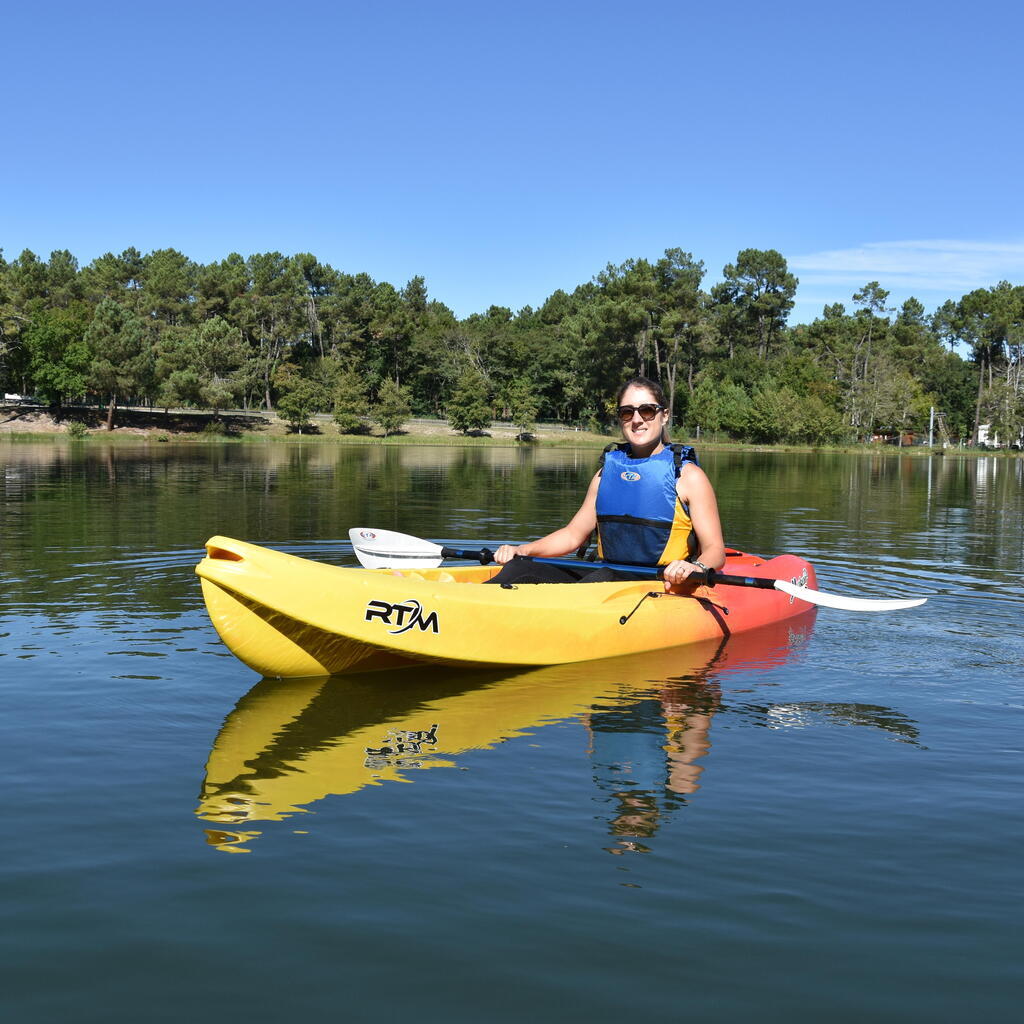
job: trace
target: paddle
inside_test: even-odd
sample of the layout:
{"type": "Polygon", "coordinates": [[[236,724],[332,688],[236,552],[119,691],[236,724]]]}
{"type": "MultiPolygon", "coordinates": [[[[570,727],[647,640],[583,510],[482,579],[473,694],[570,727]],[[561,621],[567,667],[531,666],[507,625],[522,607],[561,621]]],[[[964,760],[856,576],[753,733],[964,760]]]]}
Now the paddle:
{"type": "MultiPolygon", "coordinates": [[[[493,552],[486,548],[467,550],[450,548],[404,534],[379,529],[353,528],[348,532],[357,558],[365,568],[437,568],[446,559],[466,559],[488,564],[494,561],[493,552]]],[[[870,599],[831,594],[807,588],[785,580],[732,575],[712,571],[708,573],[694,573],[688,578],[695,582],[776,590],[811,604],[844,610],[881,612],[910,608],[924,604],[927,598],[897,599],[870,599]]],[[[661,568],[602,562],[587,563],[574,558],[556,558],[532,557],[531,561],[573,568],[591,567],[661,578],[661,568]]]]}

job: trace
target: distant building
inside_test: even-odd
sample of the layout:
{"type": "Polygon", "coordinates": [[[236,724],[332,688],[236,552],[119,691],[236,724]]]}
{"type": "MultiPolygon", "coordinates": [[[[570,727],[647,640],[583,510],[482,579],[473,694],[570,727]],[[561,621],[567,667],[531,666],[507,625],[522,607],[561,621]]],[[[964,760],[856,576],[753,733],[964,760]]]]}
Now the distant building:
{"type": "MultiPolygon", "coordinates": [[[[977,446],[982,447],[996,448],[1007,447],[1000,440],[998,433],[992,430],[991,424],[984,424],[978,426],[977,441],[977,446]]],[[[1022,429],[1016,440],[1010,442],[1009,446],[1014,447],[1019,449],[1024,448],[1024,429],[1022,429]]]]}
{"type": "Polygon", "coordinates": [[[906,431],[901,434],[899,431],[884,431],[879,433],[874,434],[871,439],[872,443],[887,444],[905,447],[923,443],[913,431],[906,431]]]}

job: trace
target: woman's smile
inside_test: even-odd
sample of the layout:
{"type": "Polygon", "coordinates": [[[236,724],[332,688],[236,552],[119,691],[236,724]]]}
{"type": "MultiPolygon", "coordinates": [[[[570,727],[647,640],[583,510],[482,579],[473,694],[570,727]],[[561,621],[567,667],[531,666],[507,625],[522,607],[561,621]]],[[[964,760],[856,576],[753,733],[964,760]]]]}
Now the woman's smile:
{"type": "Polygon", "coordinates": [[[632,386],[623,393],[620,400],[620,409],[624,407],[632,407],[634,411],[631,418],[621,423],[624,438],[637,449],[633,456],[645,457],[654,454],[661,446],[666,417],[655,396],[643,388],[632,386]],[[645,420],[639,409],[640,406],[647,406],[648,414],[652,405],[660,410],[649,420],[645,420]]]}

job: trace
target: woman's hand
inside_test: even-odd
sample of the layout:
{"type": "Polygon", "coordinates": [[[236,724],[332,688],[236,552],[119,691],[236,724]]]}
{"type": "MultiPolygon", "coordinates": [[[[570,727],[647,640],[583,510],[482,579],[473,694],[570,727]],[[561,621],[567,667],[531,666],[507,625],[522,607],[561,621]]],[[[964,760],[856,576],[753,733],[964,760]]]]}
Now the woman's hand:
{"type": "Polygon", "coordinates": [[[600,474],[594,474],[583,503],[573,518],[566,526],[529,543],[517,545],[501,545],[494,554],[494,562],[503,566],[517,556],[530,557],[564,557],[576,552],[588,539],[596,526],[596,495],[600,480],[600,474]]]}
{"type": "Polygon", "coordinates": [[[667,564],[662,573],[666,591],[684,583],[691,574],[696,573],[701,574],[705,571],[699,566],[685,560],[677,560],[667,564]]]}
{"type": "Polygon", "coordinates": [[[497,564],[502,565],[506,564],[518,555],[523,556],[528,554],[527,549],[530,545],[524,544],[519,546],[507,545],[502,545],[494,552],[494,560],[497,564]]]}

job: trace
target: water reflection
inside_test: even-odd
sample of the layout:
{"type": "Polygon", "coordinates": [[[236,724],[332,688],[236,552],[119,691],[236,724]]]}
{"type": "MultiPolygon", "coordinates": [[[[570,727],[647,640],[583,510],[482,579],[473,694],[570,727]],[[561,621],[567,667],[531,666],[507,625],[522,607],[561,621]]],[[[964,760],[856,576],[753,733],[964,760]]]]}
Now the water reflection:
{"type": "MultiPolygon", "coordinates": [[[[635,842],[654,833],[658,822],[697,790],[713,715],[721,706],[721,680],[731,673],[768,671],[789,661],[808,639],[814,612],[800,619],[735,637],[725,643],[697,645],[630,658],[538,669],[514,674],[495,672],[454,673],[447,669],[298,680],[261,680],[227,717],[211,750],[196,815],[204,820],[230,826],[292,818],[327,796],[351,794],[367,786],[412,780],[423,769],[458,766],[459,758],[554,723],[577,718],[589,732],[594,782],[617,806],[608,812],[610,832],[635,842]]],[[[206,832],[210,844],[236,851],[260,833],[222,828],[206,832]]]]}
{"type": "MultiPolygon", "coordinates": [[[[786,663],[807,640],[813,623],[813,614],[732,638],[637,656],[519,671],[456,672],[446,668],[291,680],[260,680],[227,717],[211,751],[197,814],[207,820],[227,824],[285,819],[329,795],[342,795],[391,781],[409,781],[413,773],[435,767],[453,767],[466,752],[486,749],[554,722],[580,718],[593,737],[592,750],[599,759],[609,747],[596,741],[599,734],[633,735],[649,730],[654,706],[666,717],[667,736],[655,745],[668,749],[670,783],[686,794],[696,789],[696,761],[708,749],[707,735],[723,675],[743,671],[766,671],[786,663]]],[[[609,762],[628,774],[627,757],[616,757],[609,762]]]]}
{"type": "MultiPolygon", "coordinates": [[[[734,657],[724,664],[709,663],[705,672],[690,678],[671,678],[649,695],[636,695],[620,707],[583,717],[591,737],[590,750],[594,782],[604,798],[610,833],[617,843],[607,848],[610,853],[649,852],[643,840],[653,838],[661,823],[698,791],[704,756],[711,750],[710,732],[713,715],[723,712],[744,718],[748,724],[777,729],[837,725],[879,728],[901,741],[919,746],[917,725],[896,710],[884,706],[820,701],[763,704],[722,700],[721,685],[723,675],[757,667],[757,661],[743,662],[755,650],[736,651],[729,648],[734,657]]],[[[790,653],[799,646],[791,634],[790,653]]],[[[803,628],[802,640],[809,636],[810,625],[803,628]]]]}
{"type": "MultiPolygon", "coordinates": [[[[48,612],[83,606],[82,579],[90,581],[86,605],[121,611],[129,589],[132,608],[164,613],[199,604],[198,591],[188,569],[207,537],[222,533],[330,560],[352,560],[343,540],[352,525],[376,525],[434,539],[488,546],[535,536],[562,525],[574,513],[598,456],[593,450],[310,444],[110,444],[93,437],[87,444],[0,442],[0,549],[5,581],[0,607],[48,612]]],[[[1020,598],[1024,550],[1024,459],[945,457],[926,458],[707,451],[701,457],[716,486],[730,544],[764,554],[792,551],[814,562],[823,586],[873,593],[881,566],[895,591],[946,585],[950,564],[975,570],[976,587],[1020,598]]]]}
{"type": "MultiPolygon", "coordinates": [[[[712,717],[722,706],[720,682],[722,674],[751,667],[747,659],[752,654],[766,669],[770,664],[752,648],[745,648],[739,636],[741,651],[729,646],[729,660],[713,661],[692,677],[669,678],[650,695],[637,694],[622,706],[583,716],[590,738],[589,751],[594,782],[603,797],[611,835],[618,842],[607,850],[614,854],[649,851],[643,840],[652,838],[663,821],[699,789],[699,779],[705,767],[699,762],[711,749],[710,732],[712,717]]],[[[808,635],[810,624],[799,623],[789,638],[787,651],[791,654],[808,635]]]]}
{"type": "Polygon", "coordinates": [[[884,706],[850,702],[829,702],[807,701],[785,703],[773,705],[746,705],[747,713],[762,719],[759,723],[771,728],[802,728],[825,724],[872,727],[886,731],[900,741],[920,747],[919,731],[915,723],[898,712],[884,706]]]}
{"type": "Polygon", "coordinates": [[[226,852],[247,852],[260,833],[243,826],[296,818],[321,800],[396,781],[410,782],[428,768],[457,768],[466,755],[558,723],[577,721],[588,736],[586,772],[592,779],[614,854],[645,851],[662,823],[695,797],[708,762],[713,717],[723,712],[771,729],[833,725],[878,728],[905,742],[917,743],[916,724],[891,708],[853,703],[811,702],[762,703],[743,700],[747,674],[755,684],[762,674],[790,663],[808,643],[816,612],[805,616],[721,641],[624,658],[522,671],[454,672],[448,669],[370,673],[360,676],[259,681],[226,717],[208,758],[196,816],[222,827],[206,830],[207,842],[226,852]],[[728,704],[723,699],[723,687],[734,693],[728,704]]]}

